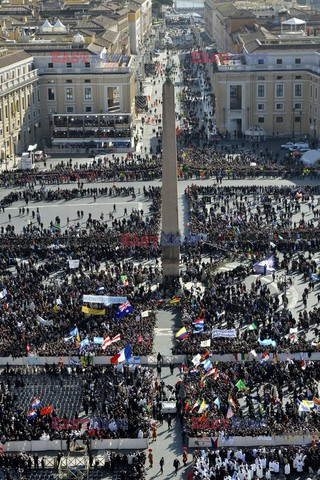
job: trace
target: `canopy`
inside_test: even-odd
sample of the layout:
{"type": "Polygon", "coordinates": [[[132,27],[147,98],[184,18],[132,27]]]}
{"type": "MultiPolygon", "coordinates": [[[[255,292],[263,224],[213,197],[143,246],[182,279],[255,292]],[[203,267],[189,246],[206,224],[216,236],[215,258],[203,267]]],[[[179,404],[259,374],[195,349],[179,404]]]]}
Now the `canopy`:
{"type": "Polygon", "coordinates": [[[294,18],[289,19],[280,23],[282,23],[282,25],[292,25],[296,26],[299,25],[303,25],[307,23],[303,20],[301,20],[299,19],[294,17],[294,18]]]}
{"type": "Polygon", "coordinates": [[[245,131],[245,135],[254,137],[255,136],[264,137],[266,136],[266,132],[261,128],[257,126],[253,126],[251,127],[245,131]]]}
{"type": "Polygon", "coordinates": [[[320,161],[320,150],[309,150],[302,155],[301,160],[302,161],[304,165],[309,166],[315,165],[316,163],[320,161]]]}

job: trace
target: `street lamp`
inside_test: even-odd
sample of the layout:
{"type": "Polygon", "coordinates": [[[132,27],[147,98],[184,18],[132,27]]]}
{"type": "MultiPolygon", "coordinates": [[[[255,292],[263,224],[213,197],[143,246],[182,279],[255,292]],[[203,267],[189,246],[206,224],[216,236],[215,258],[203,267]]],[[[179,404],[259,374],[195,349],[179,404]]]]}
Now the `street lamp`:
{"type": "Polygon", "coordinates": [[[302,121],[302,110],[299,112],[300,116],[300,121],[299,119],[300,125],[300,141],[301,139],[301,134],[302,136],[301,132],[302,126],[301,127],[302,121]]]}
{"type": "Polygon", "coordinates": [[[292,139],[294,139],[295,135],[295,107],[293,107],[292,110],[293,114],[292,112],[292,139]]]}

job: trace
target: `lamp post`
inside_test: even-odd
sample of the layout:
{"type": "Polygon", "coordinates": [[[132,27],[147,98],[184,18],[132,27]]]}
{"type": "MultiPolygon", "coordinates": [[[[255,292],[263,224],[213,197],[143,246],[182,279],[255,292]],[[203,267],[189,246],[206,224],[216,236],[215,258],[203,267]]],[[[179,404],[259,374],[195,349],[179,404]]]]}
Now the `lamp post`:
{"type": "Polygon", "coordinates": [[[300,115],[299,119],[300,117],[299,123],[300,121],[300,139],[301,141],[301,136],[302,136],[301,132],[302,126],[301,127],[302,121],[302,109],[299,113],[300,115]]]}
{"type": "Polygon", "coordinates": [[[295,107],[293,107],[292,110],[293,114],[292,112],[292,139],[294,139],[295,135],[295,107]]]}

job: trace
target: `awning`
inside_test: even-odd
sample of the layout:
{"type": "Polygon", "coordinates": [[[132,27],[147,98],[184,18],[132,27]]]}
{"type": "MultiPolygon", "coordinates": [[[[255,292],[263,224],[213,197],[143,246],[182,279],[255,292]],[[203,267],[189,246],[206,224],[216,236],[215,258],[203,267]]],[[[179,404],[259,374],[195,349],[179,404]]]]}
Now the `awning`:
{"type": "Polygon", "coordinates": [[[254,127],[250,127],[247,131],[246,129],[245,134],[247,136],[258,137],[262,137],[266,136],[266,132],[261,128],[257,126],[252,126],[254,127]]]}
{"type": "Polygon", "coordinates": [[[33,144],[35,145],[29,145],[27,152],[28,150],[28,152],[32,152],[32,151],[36,150],[37,146],[37,144],[33,144]]]}

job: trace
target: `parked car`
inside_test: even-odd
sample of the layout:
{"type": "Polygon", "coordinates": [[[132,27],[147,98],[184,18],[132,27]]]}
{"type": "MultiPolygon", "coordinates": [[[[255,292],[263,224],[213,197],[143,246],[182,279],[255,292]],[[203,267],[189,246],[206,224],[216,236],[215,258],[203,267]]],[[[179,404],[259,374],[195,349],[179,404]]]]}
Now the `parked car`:
{"type": "Polygon", "coordinates": [[[282,145],[281,146],[282,149],[287,149],[294,148],[294,145],[296,145],[292,142],[287,142],[286,144],[282,145]]]}
{"type": "Polygon", "coordinates": [[[297,143],[291,148],[289,148],[289,151],[296,151],[305,152],[309,150],[310,150],[309,144],[301,142],[302,143],[297,143]]]}

